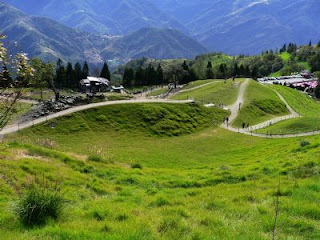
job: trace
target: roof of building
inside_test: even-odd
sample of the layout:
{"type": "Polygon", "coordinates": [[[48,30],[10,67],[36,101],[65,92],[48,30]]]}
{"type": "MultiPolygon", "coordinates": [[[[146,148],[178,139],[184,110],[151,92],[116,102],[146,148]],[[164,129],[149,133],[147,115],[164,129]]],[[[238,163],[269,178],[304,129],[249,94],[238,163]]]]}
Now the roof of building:
{"type": "Polygon", "coordinates": [[[87,85],[91,83],[89,82],[95,82],[107,85],[109,86],[110,82],[109,80],[104,78],[100,78],[88,76],[87,79],[82,79],[80,83],[83,85],[87,85]]]}

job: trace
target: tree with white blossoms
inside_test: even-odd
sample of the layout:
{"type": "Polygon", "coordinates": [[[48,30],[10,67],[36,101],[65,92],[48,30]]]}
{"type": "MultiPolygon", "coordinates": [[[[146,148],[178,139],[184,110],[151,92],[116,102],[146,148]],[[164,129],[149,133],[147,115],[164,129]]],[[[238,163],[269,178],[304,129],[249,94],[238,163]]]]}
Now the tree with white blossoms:
{"type": "Polygon", "coordinates": [[[6,125],[12,114],[16,103],[22,95],[21,89],[27,86],[29,77],[34,74],[34,70],[29,64],[29,60],[26,53],[20,52],[13,56],[8,54],[8,49],[4,45],[4,40],[6,37],[2,35],[0,38],[0,102],[0,128],[2,128],[6,125]]]}

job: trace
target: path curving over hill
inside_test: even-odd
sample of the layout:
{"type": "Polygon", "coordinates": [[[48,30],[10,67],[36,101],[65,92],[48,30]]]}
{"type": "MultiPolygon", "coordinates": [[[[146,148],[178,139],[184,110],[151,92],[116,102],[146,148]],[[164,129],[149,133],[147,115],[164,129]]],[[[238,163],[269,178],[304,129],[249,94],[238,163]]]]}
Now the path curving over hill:
{"type": "Polygon", "coordinates": [[[28,128],[35,125],[63,116],[69,115],[73,113],[93,108],[104,106],[120,104],[126,104],[147,103],[177,103],[181,104],[190,103],[194,102],[191,100],[177,100],[155,99],[138,99],[136,100],[126,100],[112,101],[96,103],[85,105],[83,105],[72,108],[43,117],[30,121],[20,124],[16,124],[7,126],[3,128],[0,132],[0,137],[4,137],[2,136],[9,134],[14,133],[22,129],[28,128]]]}
{"type": "MultiPolygon", "coordinates": [[[[300,117],[300,115],[292,109],[292,108],[283,97],[280,93],[274,90],[277,95],[286,106],[290,113],[289,115],[274,118],[258,124],[244,129],[239,128],[235,128],[226,123],[221,124],[221,127],[230,131],[247,135],[266,138],[286,138],[303,137],[308,136],[319,135],[320,131],[307,132],[303,133],[291,134],[276,135],[255,133],[253,131],[269,126],[278,122],[294,118],[300,117]]],[[[227,107],[231,112],[229,119],[229,123],[236,119],[239,113],[239,104],[244,102],[244,94],[246,89],[248,85],[249,79],[246,79],[244,83],[241,84],[237,100],[234,104],[227,107]]]]}

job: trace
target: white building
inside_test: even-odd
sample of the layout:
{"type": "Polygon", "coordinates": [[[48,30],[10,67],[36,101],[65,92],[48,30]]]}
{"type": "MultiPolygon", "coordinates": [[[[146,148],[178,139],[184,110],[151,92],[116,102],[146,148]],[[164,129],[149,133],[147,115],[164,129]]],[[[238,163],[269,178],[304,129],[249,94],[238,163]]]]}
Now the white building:
{"type": "Polygon", "coordinates": [[[104,78],[90,77],[89,75],[87,78],[80,81],[80,87],[83,92],[101,92],[110,91],[110,89],[111,85],[109,80],[104,78]]]}

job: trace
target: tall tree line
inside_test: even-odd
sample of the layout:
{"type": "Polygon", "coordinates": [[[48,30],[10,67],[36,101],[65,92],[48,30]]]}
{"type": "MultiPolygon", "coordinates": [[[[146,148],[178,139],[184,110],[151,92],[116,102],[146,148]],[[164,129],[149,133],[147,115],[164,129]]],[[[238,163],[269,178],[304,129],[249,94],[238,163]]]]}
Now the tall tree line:
{"type": "Polygon", "coordinates": [[[124,71],[123,78],[123,84],[125,87],[138,86],[144,86],[159,85],[166,84],[170,82],[173,82],[181,84],[185,84],[191,81],[197,80],[197,77],[195,73],[192,68],[188,65],[186,61],[184,61],[183,64],[177,64],[173,65],[165,72],[160,64],[155,68],[152,64],[148,64],[148,66],[144,68],[140,66],[135,69],[131,67],[126,67],[124,71]]]}

